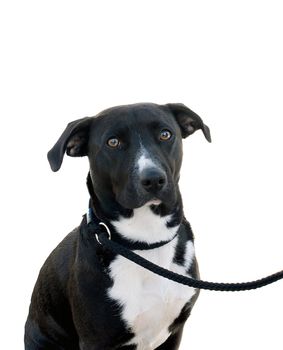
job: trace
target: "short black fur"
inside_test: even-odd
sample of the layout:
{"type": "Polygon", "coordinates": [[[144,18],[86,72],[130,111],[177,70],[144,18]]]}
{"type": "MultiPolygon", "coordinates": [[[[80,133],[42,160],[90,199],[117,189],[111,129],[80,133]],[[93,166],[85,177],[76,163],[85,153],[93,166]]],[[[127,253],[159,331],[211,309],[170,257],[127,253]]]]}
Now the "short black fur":
{"type": "MultiPolygon", "coordinates": [[[[91,197],[90,205],[99,217],[109,225],[114,240],[120,236],[111,223],[121,217],[131,217],[135,208],[142,206],[153,199],[158,199],[161,204],[151,206],[151,210],[158,216],[173,215],[168,227],[180,225],[174,262],[184,266],[185,243],[193,238],[192,231],[184,216],[181,197],[178,184],[182,159],[182,137],[186,137],[198,129],[202,130],[207,140],[211,141],[209,129],[196,114],[182,104],[159,105],[143,103],[116,107],[104,111],[95,117],[86,117],[70,123],[48,154],[48,159],[53,171],[59,171],[65,153],[71,156],[88,156],[90,167],[90,175],[87,182],[91,197]],[[149,191],[144,188],[135,167],[136,151],[142,144],[150,153],[165,175],[166,181],[162,189],[149,191]],[[162,129],[169,129],[173,136],[168,142],[163,142],[157,137],[162,129]],[[120,141],[119,148],[113,150],[107,146],[107,140],[112,137],[117,137],[120,141]]],[[[29,313],[25,328],[25,349],[30,350],[50,349],[89,350],[108,350],[113,349],[132,350],[136,349],[136,345],[126,345],[134,336],[133,331],[129,329],[121,317],[121,306],[107,296],[107,290],[114,284],[109,275],[109,266],[116,255],[100,246],[93,236],[77,227],[57,246],[44,263],[33,291],[29,313]]],[[[171,336],[157,349],[162,350],[179,348],[184,324],[197,297],[197,293],[192,301],[184,307],[180,314],[170,327],[171,336]]],[[[197,264],[195,260],[189,272],[194,279],[198,277],[197,264]]]]}

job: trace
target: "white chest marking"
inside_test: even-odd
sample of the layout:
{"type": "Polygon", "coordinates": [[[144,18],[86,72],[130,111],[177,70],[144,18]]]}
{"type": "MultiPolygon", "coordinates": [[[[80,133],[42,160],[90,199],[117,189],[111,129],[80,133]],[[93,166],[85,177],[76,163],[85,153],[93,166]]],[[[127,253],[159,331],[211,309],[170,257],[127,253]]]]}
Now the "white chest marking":
{"type": "MultiPolygon", "coordinates": [[[[137,344],[137,350],[149,350],[154,349],[160,345],[168,338],[169,334],[168,328],[179,315],[183,307],[192,297],[195,293],[194,289],[176,283],[156,275],[120,256],[118,256],[110,265],[110,274],[114,282],[113,287],[108,290],[108,295],[122,306],[122,318],[135,334],[135,337],[128,344],[137,344]]],[[[174,236],[178,227],[167,229],[166,224],[170,217],[162,218],[152,213],[148,207],[142,207],[134,211],[134,216],[129,219],[122,219],[113,223],[118,231],[128,238],[149,242],[155,242],[169,239],[174,236]],[[142,214],[143,219],[139,216],[142,214]]],[[[173,262],[177,240],[177,237],[169,243],[162,247],[147,251],[136,251],[136,253],[157,264],[177,273],[184,274],[191,264],[194,257],[194,248],[192,242],[188,242],[186,246],[185,266],[179,266],[173,262]]]]}

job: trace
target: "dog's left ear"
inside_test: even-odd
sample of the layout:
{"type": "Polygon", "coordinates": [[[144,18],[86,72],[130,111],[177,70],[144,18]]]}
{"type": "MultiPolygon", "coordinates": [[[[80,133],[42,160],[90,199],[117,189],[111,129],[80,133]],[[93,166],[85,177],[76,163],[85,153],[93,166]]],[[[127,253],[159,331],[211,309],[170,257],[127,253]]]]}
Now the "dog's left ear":
{"type": "Polygon", "coordinates": [[[208,142],[211,142],[211,137],[209,127],[203,123],[202,119],[194,112],[187,107],[183,104],[179,103],[169,103],[171,104],[166,104],[166,105],[174,116],[181,129],[182,137],[185,138],[190,135],[192,134],[197,130],[201,129],[205,137],[208,142]]]}
{"type": "Polygon", "coordinates": [[[70,156],[75,157],[79,157],[87,155],[88,147],[88,140],[90,125],[93,119],[94,118],[88,117],[80,119],[70,122],[58,140],[53,147],[48,153],[47,156],[52,170],[55,172],[59,170],[61,166],[65,152],[70,156]]]}

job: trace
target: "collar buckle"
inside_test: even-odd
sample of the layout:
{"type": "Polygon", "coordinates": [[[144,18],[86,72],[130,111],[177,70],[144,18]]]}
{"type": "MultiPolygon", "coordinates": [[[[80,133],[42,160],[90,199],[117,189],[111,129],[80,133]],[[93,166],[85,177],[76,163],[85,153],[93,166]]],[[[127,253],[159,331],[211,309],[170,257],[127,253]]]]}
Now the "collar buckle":
{"type": "MultiPolygon", "coordinates": [[[[103,226],[105,229],[106,234],[107,232],[108,238],[110,241],[111,239],[111,232],[108,226],[103,222],[99,222],[98,225],[103,226]]],[[[99,240],[99,235],[97,234],[95,234],[96,239],[99,244],[102,245],[102,244],[99,240]]]]}

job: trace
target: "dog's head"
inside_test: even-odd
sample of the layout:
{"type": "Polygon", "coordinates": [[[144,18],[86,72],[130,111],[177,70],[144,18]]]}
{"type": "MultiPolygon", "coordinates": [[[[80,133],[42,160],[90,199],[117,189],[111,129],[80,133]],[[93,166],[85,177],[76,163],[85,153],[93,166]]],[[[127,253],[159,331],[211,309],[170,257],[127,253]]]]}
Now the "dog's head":
{"type": "Polygon", "coordinates": [[[95,117],[86,117],[69,123],[59,139],[54,146],[48,153],[48,159],[53,171],[59,171],[65,153],[71,157],[85,156],[89,158],[91,178],[96,194],[114,199],[124,208],[132,209],[140,207],[147,203],[155,205],[162,203],[173,206],[177,197],[179,175],[182,159],[182,139],[192,134],[197,130],[201,129],[207,141],[211,142],[210,132],[199,116],[182,104],[174,104],[160,105],[148,103],[142,103],[111,108],[102,112],[95,117]]]}

